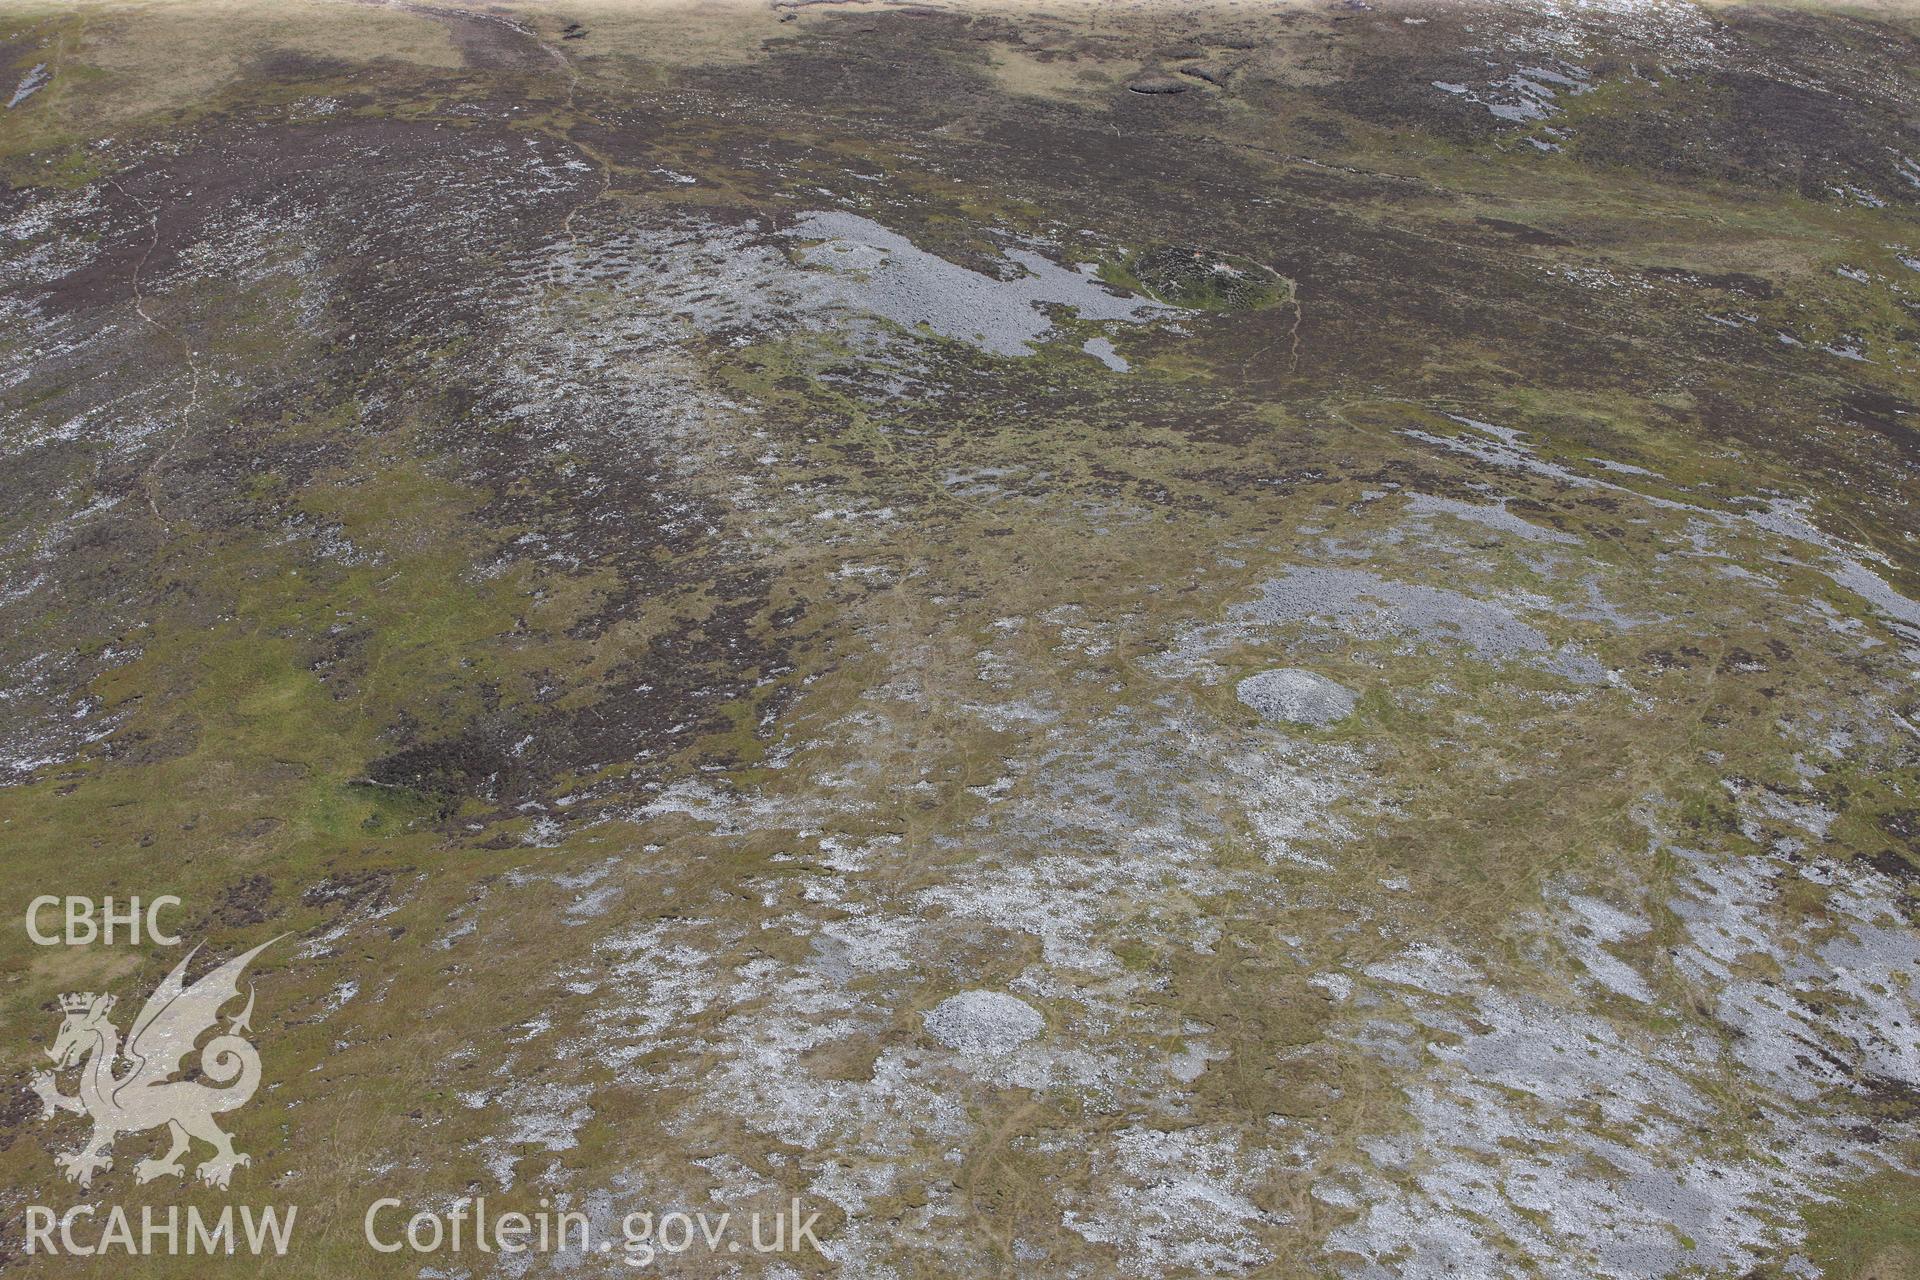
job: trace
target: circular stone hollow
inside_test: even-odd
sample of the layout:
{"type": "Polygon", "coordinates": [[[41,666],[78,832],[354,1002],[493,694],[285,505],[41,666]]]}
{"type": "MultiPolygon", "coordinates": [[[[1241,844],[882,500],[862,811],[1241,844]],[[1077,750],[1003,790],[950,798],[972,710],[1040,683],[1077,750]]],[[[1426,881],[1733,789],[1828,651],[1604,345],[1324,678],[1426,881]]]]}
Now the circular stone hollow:
{"type": "Polygon", "coordinates": [[[1325,726],[1346,718],[1354,708],[1356,695],[1345,687],[1313,672],[1300,669],[1275,669],[1242,680],[1236,688],[1239,700],[1268,720],[1317,726],[1325,726]]]}
{"type": "Polygon", "coordinates": [[[954,995],[942,1002],[926,1015],[925,1024],[929,1034],[948,1048],[969,1056],[1003,1055],[1042,1033],[1046,1024],[1043,1015],[1026,1002],[1002,992],[975,990],[954,995]]]}
{"type": "Polygon", "coordinates": [[[1127,84],[1127,88],[1132,92],[1145,95],[1174,95],[1187,92],[1192,88],[1189,84],[1171,75],[1161,72],[1149,72],[1138,77],[1127,84]]]}

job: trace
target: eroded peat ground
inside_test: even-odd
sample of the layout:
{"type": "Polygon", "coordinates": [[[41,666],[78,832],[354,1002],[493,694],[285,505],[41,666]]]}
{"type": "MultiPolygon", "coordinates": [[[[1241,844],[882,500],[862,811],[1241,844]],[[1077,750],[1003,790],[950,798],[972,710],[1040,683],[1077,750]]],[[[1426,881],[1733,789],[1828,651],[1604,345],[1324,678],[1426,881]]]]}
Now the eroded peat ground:
{"type": "MultiPolygon", "coordinates": [[[[0,1268],[47,1275],[89,1264],[21,1252],[29,1204],[297,1202],[303,1222],[284,1274],[633,1274],[613,1256],[377,1256],[361,1238],[367,1200],[577,1207],[608,1232],[630,1208],[816,1209],[820,1252],[687,1252],[669,1275],[1892,1278],[1920,1273],[1916,463],[1920,461],[1920,31],[1904,10],[1538,4],[577,6],[209,3],[0,5],[10,107],[0,109],[0,956],[0,1268]],[[133,1179],[151,1135],[125,1139],[85,1194],[55,1164],[87,1131],[34,1096],[67,991],[117,991],[128,1015],[180,958],[166,948],[34,947],[17,923],[35,895],[175,895],[200,968],[283,934],[254,966],[264,1087],[228,1127],[253,1160],[225,1190],[133,1179]]],[[[205,1275],[204,1259],[148,1257],[135,1275],[205,1275]]]]}

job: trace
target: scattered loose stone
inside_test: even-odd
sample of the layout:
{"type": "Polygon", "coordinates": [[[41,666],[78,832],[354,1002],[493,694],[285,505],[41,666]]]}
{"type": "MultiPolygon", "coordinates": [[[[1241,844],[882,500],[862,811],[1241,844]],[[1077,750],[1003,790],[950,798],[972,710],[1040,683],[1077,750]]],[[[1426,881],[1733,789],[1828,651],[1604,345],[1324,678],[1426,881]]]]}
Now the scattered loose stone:
{"type": "Polygon", "coordinates": [[[50,74],[47,64],[41,63],[31,68],[19,83],[7,106],[10,110],[19,105],[45,85],[50,80],[50,74]]]}
{"type": "Polygon", "coordinates": [[[1083,321],[1141,323],[1169,309],[1154,300],[1113,291],[1100,282],[1091,267],[1066,267],[1026,247],[1005,250],[1005,277],[989,275],[949,261],[919,247],[906,237],[856,213],[829,210],[804,213],[782,228],[786,236],[818,241],[801,249],[799,259],[817,278],[805,283],[855,309],[884,317],[906,330],[926,329],[997,355],[1028,357],[1055,325],[1047,309],[1068,306],[1083,321]]]}
{"type": "Polygon", "coordinates": [[[1119,372],[1128,372],[1131,364],[1118,354],[1111,341],[1103,337],[1096,337],[1087,340],[1083,345],[1082,350],[1098,359],[1110,369],[1119,372]]]}

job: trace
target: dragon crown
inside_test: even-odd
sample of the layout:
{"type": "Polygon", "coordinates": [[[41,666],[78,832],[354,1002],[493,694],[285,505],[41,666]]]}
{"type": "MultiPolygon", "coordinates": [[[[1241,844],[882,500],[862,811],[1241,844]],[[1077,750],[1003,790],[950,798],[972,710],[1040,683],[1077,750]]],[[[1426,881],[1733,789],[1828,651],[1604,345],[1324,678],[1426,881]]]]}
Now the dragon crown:
{"type": "MultiPolygon", "coordinates": [[[[62,994],[59,998],[61,1009],[67,1013],[83,1013],[92,1009],[102,998],[91,992],[62,994]]],[[[106,1004],[110,1005],[114,997],[108,996],[103,998],[106,1004]]]]}

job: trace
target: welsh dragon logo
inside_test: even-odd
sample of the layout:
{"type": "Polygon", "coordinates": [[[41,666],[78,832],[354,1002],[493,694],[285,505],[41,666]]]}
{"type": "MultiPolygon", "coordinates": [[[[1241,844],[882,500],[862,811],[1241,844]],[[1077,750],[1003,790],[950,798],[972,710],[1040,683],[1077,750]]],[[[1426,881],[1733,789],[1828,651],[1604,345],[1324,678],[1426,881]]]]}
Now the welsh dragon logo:
{"type": "Polygon", "coordinates": [[[214,1147],[214,1155],[197,1166],[198,1179],[209,1186],[227,1188],[233,1169],[251,1163],[213,1119],[245,1104],[257,1090],[262,1075],[258,1051],[241,1033],[248,1031],[254,1001],[250,986],[245,1008],[199,1050],[199,1080],[174,1078],[202,1035],[218,1023],[220,1010],[238,996],[241,973],[273,939],[231,960],[187,986],[182,979],[197,946],[160,983],[134,1021],[124,1046],[110,1018],[114,996],[75,992],[59,998],[64,1018],[50,1054],[60,1071],[81,1067],[77,1096],[60,1094],[53,1071],[36,1074],[31,1086],[44,1105],[43,1119],[62,1111],[88,1115],[94,1128],[82,1149],[56,1158],[66,1177],[87,1189],[95,1173],[112,1169],[111,1149],[117,1135],[167,1127],[171,1145],[162,1157],[141,1159],[135,1166],[136,1183],[185,1173],[181,1161],[195,1138],[214,1147]],[[116,1075],[116,1063],[124,1058],[127,1069],[116,1075]]]}

